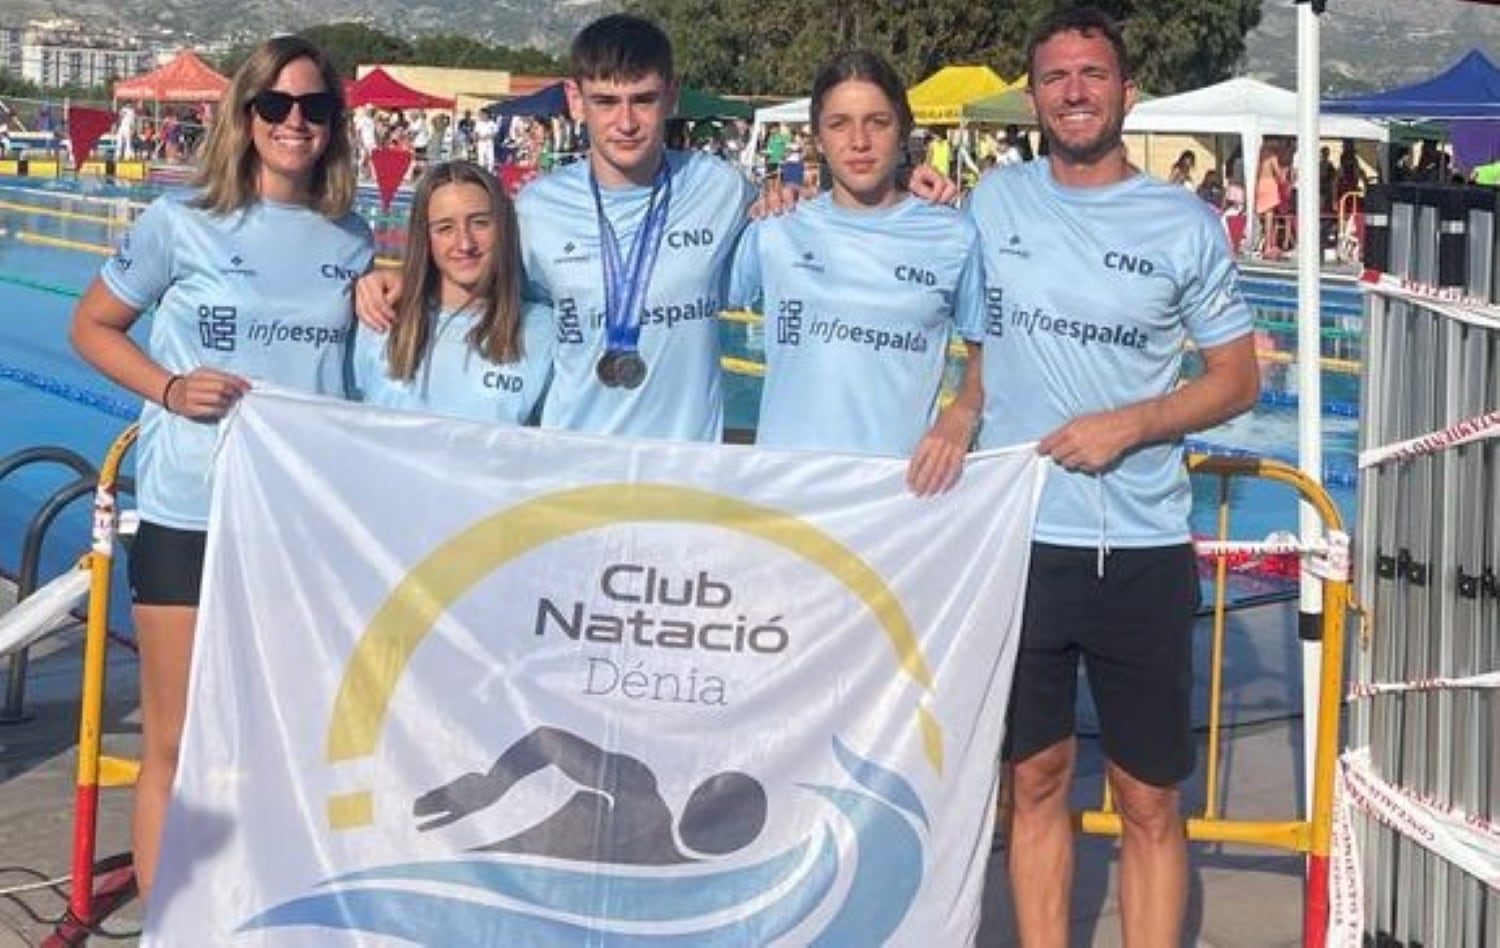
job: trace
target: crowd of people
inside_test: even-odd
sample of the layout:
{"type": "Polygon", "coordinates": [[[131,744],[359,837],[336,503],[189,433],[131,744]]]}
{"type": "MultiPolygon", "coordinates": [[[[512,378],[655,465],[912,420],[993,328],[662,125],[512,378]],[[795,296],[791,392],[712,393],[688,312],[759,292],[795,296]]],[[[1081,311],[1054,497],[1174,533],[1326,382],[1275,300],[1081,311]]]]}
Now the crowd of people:
{"type": "Polygon", "coordinates": [[[1128,944],[1179,944],[1187,895],[1186,846],[1177,787],[1194,768],[1189,662],[1198,584],[1187,524],[1190,495],[1180,439],[1249,408],[1258,390],[1250,318],[1218,217],[1186,188],[1144,175],[1127,161],[1120,131],[1136,92],[1120,29],[1101,11],[1075,7],[1042,20],[1025,51],[1045,155],[1027,162],[1019,133],[992,143],[993,170],[979,178],[963,212],[948,207],[956,165],[905,170],[913,119],[893,69],[872,51],[837,55],[813,79],[811,122],[799,146],[828,171],[818,193],[795,204],[795,133],[780,150],[770,191],[704,150],[667,148],[676,76],[668,37],[649,21],[623,14],[595,20],[574,39],[567,96],[590,144],[585,159],[558,167],[509,199],[491,174],[479,118],[434,155],[417,188],[402,272],[371,270],[372,232],[351,209],[361,135],[345,135],[342,87],[323,51],[292,35],[262,42],[235,74],[202,150],[196,189],[158,199],[139,219],[77,305],[71,333],[82,356],[144,400],[137,478],[141,526],[129,562],[142,676],[143,747],[134,826],[137,874],[148,899],[183,725],[212,487],[208,475],[217,423],[254,384],[266,383],[395,407],[610,436],[719,441],[724,433],[717,310],[728,301],[759,305],[767,316],[767,368],[759,435],[763,444],[906,457],[913,493],[941,493],[959,478],[969,449],[1031,442],[1056,465],[1041,499],[1005,748],[1010,878],[1023,942],[1064,943],[1074,832],[1066,801],[1076,749],[1072,703],[1081,659],[1098,705],[1108,773],[1122,819],[1122,923],[1128,944]],[[939,406],[943,353],[953,333],[970,353],[956,399],[939,406]],[[834,318],[906,343],[878,351],[822,329],[834,318]],[[700,300],[695,317],[664,324],[643,314],[681,300],[700,300]],[[1155,276],[1109,264],[1121,252],[1152,263],[1155,276]],[[1187,346],[1195,345],[1203,370],[1179,385],[1187,346]],[[149,339],[129,333],[142,313],[155,308],[149,339]],[[668,233],[712,234],[713,240],[664,241],[668,233]],[[921,281],[891,278],[920,260],[921,281]]]}
{"type": "Polygon", "coordinates": [[[482,109],[476,117],[474,110],[465,110],[455,118],[447,112],[417,109],[379,109],[366,105],[353,112],[349,128],[361,177],[372,177],[370,157],[378,148],[393,148],[413,153],[412,176],[417,178],[429,163],[462,160],[472,162],[493,173],[506,164],[524,165],[544,172],[577,153],[582,146],[575,125],[562,117],[505,116],[482,109]]]}
{"type": "Polygon", "coordinates": [[[213,118],[213,103],[203,102],[193,105],[167,105],[156,115],[145,115],[139,102],[125,101],[117,108],[113,137],[113,157],[123,160],[182,162],[195,160],[199,147],[213,118]]]}

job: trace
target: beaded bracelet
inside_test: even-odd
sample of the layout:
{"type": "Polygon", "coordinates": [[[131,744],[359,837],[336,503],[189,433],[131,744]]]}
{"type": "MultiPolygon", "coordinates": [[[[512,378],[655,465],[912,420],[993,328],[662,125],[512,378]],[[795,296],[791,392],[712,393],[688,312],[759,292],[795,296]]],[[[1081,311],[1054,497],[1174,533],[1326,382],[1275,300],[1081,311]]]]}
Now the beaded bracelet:
{"type": "Polygon", "coordinates": [[[165,384],[162,393],[160,401],[162,406],[166,409],[168,413],[176,414],[171,407],[169,402],[170,394],[174,386],[183,380],[185,376],[178,374],[173,374],[165,384]]]}

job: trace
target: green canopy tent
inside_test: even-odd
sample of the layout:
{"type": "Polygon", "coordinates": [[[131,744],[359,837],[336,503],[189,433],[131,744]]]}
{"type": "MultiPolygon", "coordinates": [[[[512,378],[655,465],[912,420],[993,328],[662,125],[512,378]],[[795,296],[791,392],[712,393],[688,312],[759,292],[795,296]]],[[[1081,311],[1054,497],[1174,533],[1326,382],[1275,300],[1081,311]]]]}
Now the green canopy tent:
{"type": "Polygon", "coordinates": [[[694,120],[736,118],[751,119],[755,113],[753,107],[746,103],[723,98],[702,90],[682,86],[678,93],[678,102],[674,118],[694,120]]]}
{"type": "Polygon", "coordinates": [[[959,108],[960,121],[965,124],[1015,125],[1036,125],[1035,117],[1025,85],[1020,85],[965,104],[959,108]]]}
{"type": "MultiPolygon", "coordinates": [[[[961,123],[970,124],[1036,126],[1037,122],[1028,96],[1027,77],[1023,74],[1009,89],[972,101],[960,107],[959,114],[961,123]]],[[[1152,97],[1137,90],[1137,102],[1149,101],[1152,97]]]]}

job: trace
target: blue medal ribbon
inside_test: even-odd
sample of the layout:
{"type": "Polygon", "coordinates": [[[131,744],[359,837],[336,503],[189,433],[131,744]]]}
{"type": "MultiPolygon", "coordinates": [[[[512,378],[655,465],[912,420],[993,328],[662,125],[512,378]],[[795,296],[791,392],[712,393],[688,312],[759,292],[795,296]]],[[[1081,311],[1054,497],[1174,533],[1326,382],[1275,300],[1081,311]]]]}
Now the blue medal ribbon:
{"type": "Polygon", "coordinates": [[[600,234],[605,294],[606,349],[610,352],[635,352],[638,346],[645,298],[666,225],[671,192],[671,174],[667,157],[663,155],[661,165],[654,178],[647,211],[630,249],[627,261],[622,268],[617,236],[605,213],[597,180],[591,172],[589,178],[595,203],[600,234]]]}

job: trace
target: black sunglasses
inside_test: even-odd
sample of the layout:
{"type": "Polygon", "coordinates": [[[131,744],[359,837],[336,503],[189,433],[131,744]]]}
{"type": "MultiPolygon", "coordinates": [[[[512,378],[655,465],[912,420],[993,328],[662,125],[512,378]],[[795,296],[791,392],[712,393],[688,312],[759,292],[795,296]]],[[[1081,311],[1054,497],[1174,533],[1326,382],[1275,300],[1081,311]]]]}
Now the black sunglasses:
{"type": "Polygon", "coordinates": [[[291,112],[293,105],[298,106],[304,119],[311,124],[322,125],[327,124],[339,113],[340,105],[337,95],[332,92],[324,91],[295,95],[275,90],[264,90],[250,99],[250,106],[261,119],[273,124],[285,121],[291,112]]]}

